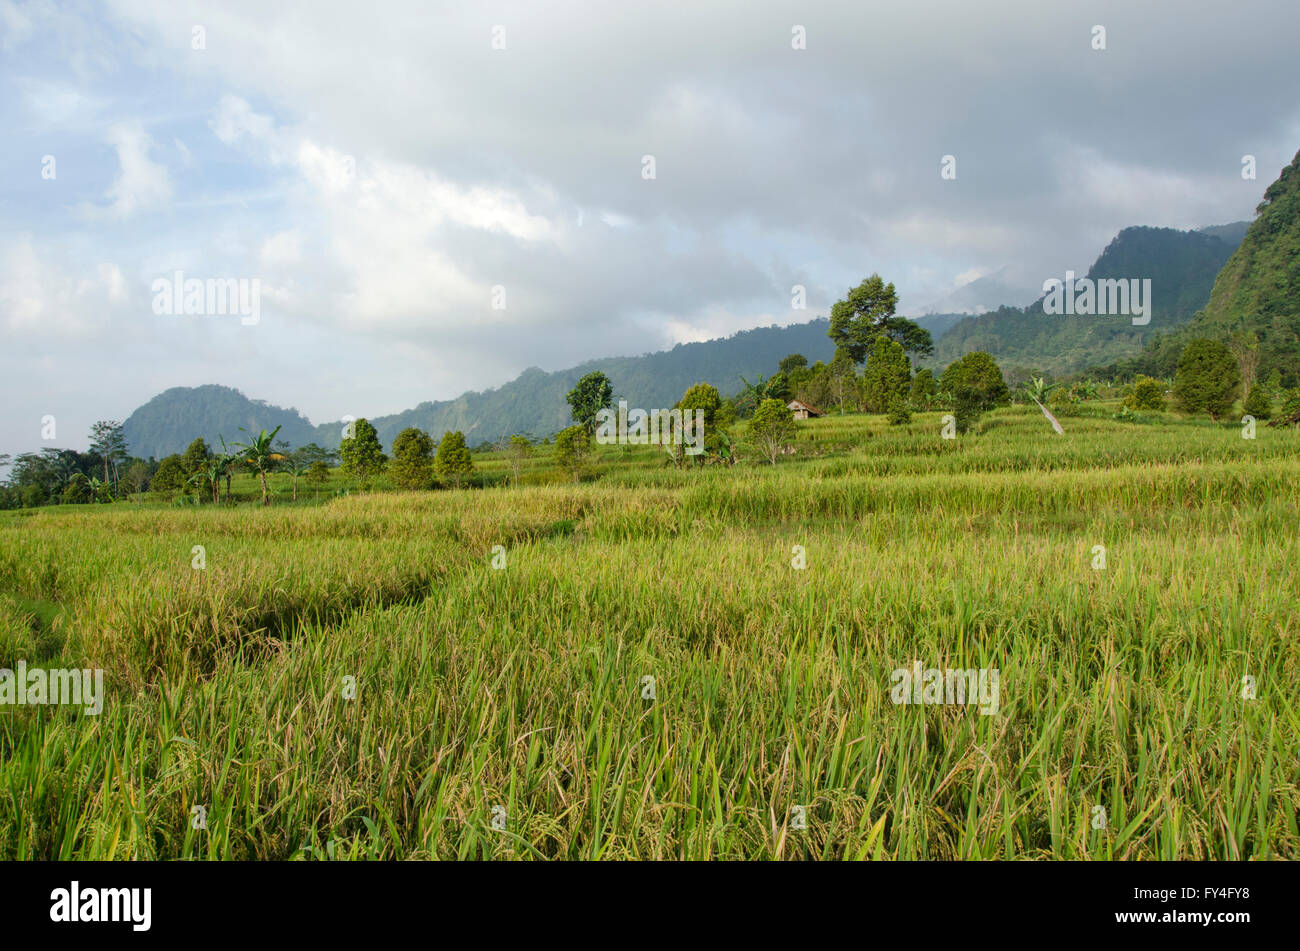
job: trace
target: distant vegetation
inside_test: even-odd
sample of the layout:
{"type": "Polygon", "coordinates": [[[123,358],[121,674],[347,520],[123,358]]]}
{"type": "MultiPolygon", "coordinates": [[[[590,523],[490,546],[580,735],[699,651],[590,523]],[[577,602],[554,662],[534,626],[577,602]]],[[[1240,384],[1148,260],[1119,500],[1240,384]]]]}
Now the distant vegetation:
{"type": "MultiPolygon", "coordinates": [[[[990,351],[1002,365],[1058,374],[1074,373],[1140,356],[1146,343],[1158,334],[1188,322],[1209,298],[1216,274],[1232,254],[1236,245],[1210,233],[1135,226],[1121,231],[1083,276],[1093,280],[1151,278],[1153,307],[1150,324],[1135,327],[1126,316],[1045,315],[1041,299],[1023,309],[1010,307],[959,322],[940,339],[931,365],[941,368],[968,351],[990,351]]],[[[1044,275],[1064,279],[1064,275],[1044,275]]]]}

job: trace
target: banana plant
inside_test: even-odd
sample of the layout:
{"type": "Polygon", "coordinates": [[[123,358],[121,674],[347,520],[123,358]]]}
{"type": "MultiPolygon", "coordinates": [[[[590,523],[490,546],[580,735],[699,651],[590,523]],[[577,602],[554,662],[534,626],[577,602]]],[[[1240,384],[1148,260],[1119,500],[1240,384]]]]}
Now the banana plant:
{"type": "Polygon", "coordinates": [[[240,430],[248,437],[248,442],[234,444],[242,462],[259,473],[261,485],[263,506],[269,505],[270,501],[267,484],[267,473],[281,456],[273,447],[275,436],[282,426],[278,426],[269,433],[263,428],[256,437],[240,426],[240,430]]]}

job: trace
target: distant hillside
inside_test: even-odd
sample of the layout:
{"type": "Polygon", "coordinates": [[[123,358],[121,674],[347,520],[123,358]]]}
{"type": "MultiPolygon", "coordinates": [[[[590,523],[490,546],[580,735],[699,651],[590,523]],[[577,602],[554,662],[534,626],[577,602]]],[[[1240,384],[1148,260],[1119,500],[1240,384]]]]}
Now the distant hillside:
{"type": "Polygon", "coordinates": [[[958,322],[937,342],[933,365],[944,366],[971,350],[988,350],[1001,364],[1064,373],[1131,358],[1141,353],[1145,344],[1157,334],[1185,324],[1207,301],[1216,275],[1236,247],[1210,230],[1233,236],[1235,225],[1200,231],[1180,231],[1168,228],[1134,227],[1124,229],[1107,246],[1085,275],[1090,279],[1152,279],[1151,322],[1137,327],[1126,317],[1105,316],[1048,315],[1043,312],[1042,297],[1026,308],[1007,307],[958,322]]]}
{"type": "Polygon", "coordinates": [[[1265,379],[1276,369],[1287,386],[1300,383],[1300,151],[1267,191],[1243,240],[1218,274],[1203,311],[1174,333],[1154,340],[1142,357],[1143,365],[1163,374],[1169,374],[1187,340],[1197,337],[1224,339],[1235,333],[1253,333],[1259,341],[1258,378],[1265,379]]]}
{"type": "Polygon", "coordinates": [[[246,397],[235,389],[218,385],[204,385],[196,387],[176,387],[166,390],[135,410],[122,424],[130,454],[143,458],[160,458],[184,450],[194,438],[201,436],[213,449],[220,446],[219,437],[224,435],[227,443],[244,440],[239,427],[255,433],[263,428],[283,427],[276,439],[284,439],[295,445],[302,445],[315,438],[315,427],[294,409],[286,409],[246,397]]]}
{"type": "Polygon", "coordinates": [[[921,316],[909,317],[913,321],[931,333],[932,340],[936,342],[957,324],[971,315],[965,312],[960,313],[932,313],[921,316]]]}
{"type": "MultiPolygon", "coordinates": [[[[914,312],[935,315],[955,314],[975,315],[996,310],[1003,306],[1022,307],[1036,299],[1041,292],[1041,280],[1029,275],[1024,267],[1018,264],[1004,266],[996,271],[969,282],[937,299],[924,303],[914,312]]],[[[905,316],[913,316],[909,311],[905,316]]]]}
{"type": "MultiPolygon", "coordinates": [[[[670,350],[639,356],[596,359],[566,370],[547,372],[531,367],[514,380],[495,389],[465,393],[453,400],[426,402],[396,415],[366,417],[375,425],[385,449],[401,429],[414,425],[438,438],[447,430],[462,430],[471,445],[519,432],[548,437],[571,423],[565,395],[585,373],[600,369],[612,379],[616,395],[643,409],[671,407],[694,382],[710,382],[727,396],[742,389],[741,375],[754,380],[758,374],[771,375],[780,360],[791,353],[802,353],[811,363],[832,358],[833,345],[827,336],[828,320],[820,319],[803,324],[747,330],[724,339],[679,345],[670,350]]],[[[124,424],[131,453],[159,457],[182,450],[199,434],[216,446],[218,434],[239,439],[238,425],[253,430],[284,424],[280,436],[296,447],[312,441],[333,449],[341,440],[342,422],[331,422],[314,426],[294,409],[285,409],[247,398],[237,390],[222,386],[169,389],[134,411],[124,424]]]]}

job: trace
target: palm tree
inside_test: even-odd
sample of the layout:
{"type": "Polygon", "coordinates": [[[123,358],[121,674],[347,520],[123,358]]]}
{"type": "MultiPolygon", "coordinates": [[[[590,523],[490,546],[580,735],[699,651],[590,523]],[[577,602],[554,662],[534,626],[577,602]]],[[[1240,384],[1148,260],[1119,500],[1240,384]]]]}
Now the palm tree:
{"type": "Polygon", "coordinates": [[[267,472],[282,455],[273,450],[273,441],[281,426],[277,426],[270,434],[264,429],[255,437],[242,427],[239,428],[250,440],[245,443],[236,443],[234,447],[240,451],[240,459],[259,473],[262,491],[262,504],[265,506],[270,504],[266,478],[267,472]]]}

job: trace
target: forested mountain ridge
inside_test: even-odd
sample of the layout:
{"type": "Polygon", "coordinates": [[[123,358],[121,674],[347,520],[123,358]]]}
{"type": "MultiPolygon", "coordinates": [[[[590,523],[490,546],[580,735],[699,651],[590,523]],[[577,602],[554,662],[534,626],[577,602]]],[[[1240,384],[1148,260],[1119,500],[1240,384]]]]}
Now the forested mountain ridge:
{"type": "MultiPolygon", "coordinates": [[[[989,351],[1000,364],[1057,373],[1077,372],[1088,367],[1135,358],[1155,335],[1187,323],[1208,299],[1217,274],[1236,248],[1231,242],[1244,223],[1192,231],[1139,226],[1123,229],[1106,247],[1084,276],[1093,281],[1108,279],[1150,279],[1152,300],[1149,324],[1135,326],[1129,317],[1112,315],[1052,315],[1044,312],[1042,297],[1026,308],[1007,307],[958,322],[936,345],[935,355],[929,364],[941,368],[966,353],[978,350],[989,351]]],[[[1063,281],[1064,274],[1051,276],[1063,281]]]]}
{"type": "MultiPolygon", "coordinates": [[[[551,372],[532,367],[498,388],[468,392],[450,400],[425,402],[398,414],[368,416],[386,447],[401,430],[411,425],[440,438],[445,431],[462,430],[471,446],[522,431],[542,439],[569,425],[570,409],[564,397],[585,373],[600,369],[613,380],[616,396],[645,409],[671,407],[693,383],[710,382],[724,393],[736,393],[744,387],[740,378],[772,373],[777,363],[789,353],[802,353],[812,362],[831,359],[834,347],[827,335],[828,321],[823,318],[806,323],[741,331],[727,338],[676,345],[673,349],[641,355],[594,359],[567,369],[551,372]]],[[[250,399],[233,388],[211,384],[203,386],[171,388],[137,409],[123,424],[132,455],[159,458],[182,450],[198,435],[215,447],[223,434],[227,442],[242,438],[238,426],[254,431],[284,425],[278,436],[296,447],[311,441],[330,449],[340,445],[343,422],[311,423],[297,411],[250,399]]]]}
{"type": "Polygon", "coordinates": [[[1300,384],[1300,151],[1275,181],[1269,186],[1243,239],[1217,276],[1203,310],[1183,327],[1154,339],[1140,359],[1138,369],[1168,375],[1185,343],[1196,336],[1230,341],[1258,350],[1258,377],[1265,380],[1276,370],[1285,386],[1300,384]]]}

